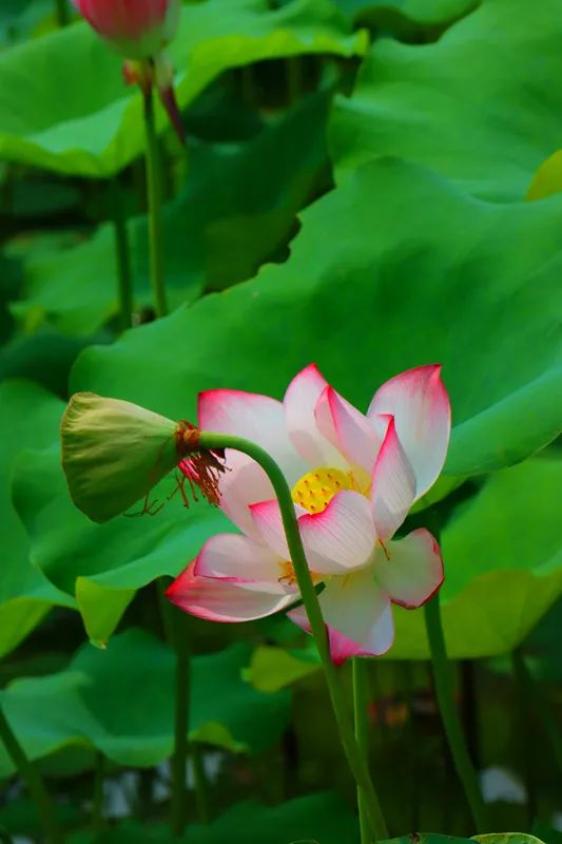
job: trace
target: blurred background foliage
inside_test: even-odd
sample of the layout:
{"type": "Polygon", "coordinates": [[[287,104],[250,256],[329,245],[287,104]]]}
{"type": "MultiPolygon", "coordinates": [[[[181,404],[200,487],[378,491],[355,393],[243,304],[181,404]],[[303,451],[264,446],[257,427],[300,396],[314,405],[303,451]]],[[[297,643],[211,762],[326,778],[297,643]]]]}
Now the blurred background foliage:
{"type": "MultiPolygon", "coordinates": [[[[314,359],[337,389],[364,409],[379,383],[407,367],[441,360],[454,411],[453,438],[444,476],[406,528],[428,517],[441,528],[447,576],[442,595],[446,639],[455,667],[457,701],[496,829],[534,830],[548,844],[561,844],[561,698],[562,572],[560,505],[562,195],[560,189],[562,19],[558,0],[207,0],[185,3],[179,36],[171,49],[188,146],[182,151],[159,111],[158,126],[167,167],[165,219],[166,274],[173,314],[155,322],[149,290],[140,95],[122,83],[119,59],[78,20],[60,29],[51,0],[3,0],[0,15],[0,495],[1,506],[0,703],[24,747],[46,777],[70,842],[166,841],[173,723],[173,656],[163,629],[158,581],[181,571],[209,535],[228,526],[222,514],[201,504],[186,510],[174,498],[157,517],[121,518],[95,526],[72,506],[60,466],[58,430],[65,399],[77,389],[128,399],[175,418],[194,417],[198,390],[225,386],[280,395],[296,370],[314,359]],[[114,233],[126,225],[135,295],[134,328],[120,332],[114,233]]],[[[226,628],[188,619],[194,653],[188,770],[190,842],[341,844],[358,840],[351,782],[341,756],[312,645],[284,618],[226,628]]],[[[433,697],[422,614],[400,611],[395,649],[370,667],[373,772],[395,836],[421,829],[461,836],[471,833],[470,819],[446,749],[433,697]]],[[[0,835],[38,837],[37,816],[7,756],[0,752],[0,835]]]]}

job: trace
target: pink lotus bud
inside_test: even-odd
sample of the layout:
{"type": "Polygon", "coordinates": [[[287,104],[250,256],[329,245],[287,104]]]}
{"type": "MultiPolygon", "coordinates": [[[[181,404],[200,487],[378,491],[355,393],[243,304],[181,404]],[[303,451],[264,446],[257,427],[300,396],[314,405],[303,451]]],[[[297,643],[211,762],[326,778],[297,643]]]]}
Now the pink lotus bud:
{"type": "Polygon", "coordinates": [[[79,11],[100,36],[110,41],[119,52],[129,59],[147,59],[156,56],[174,37],[178,26],[181,8],[181,0],[73,0],[79,11]]]}

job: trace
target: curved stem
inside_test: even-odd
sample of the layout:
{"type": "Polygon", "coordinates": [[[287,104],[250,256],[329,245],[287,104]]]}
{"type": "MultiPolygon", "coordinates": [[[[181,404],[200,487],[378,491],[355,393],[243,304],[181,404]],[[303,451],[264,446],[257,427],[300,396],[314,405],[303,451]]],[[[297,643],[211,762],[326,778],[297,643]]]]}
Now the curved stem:
{"type": "Polygon", "coordinates": [[[161,212],[162,196],[159,145],[156,131],[153,89],[150,85],[143,93],[145,130],[146,140],[146,167],[150,260],[150,276],[153,293],[156,316],[162,318],[168,311],[164,279],[162,216],[161,212]]]}
{"type": "MultiPolygon", "coordinates": [[[[363,659],[356,657],[352,660],[355,737],[366,765],[368,766],[368,751],[369,733],[367,711],[369,697],[368,690],[368,684],[367,665],[363,659]]],[[[357,799],[359,814],[361,844],[371,844],[371,837],[367,814],[366,798],[362,790],[358,786],[357,793],[357,799]]]]}
{"type": "Polygon", "coordinates": [[[447,656],[442,623],[439,592],[424,607],[426,628],[430,647],[436,696],[445,732],[455,768],[463,787],[477,832],[482,833],[486,828],[486,811],[476,773],[469,755],[458,712],[455,705],[449,662],[447,656]]]}
{"type": "Polygon", "coordinates": [[[36,805],[44,832],[46,841],[50,844],[62,844],[63,838],[56,819],[55,810],[41,777],[36,767],[30,762],[12,730],[0,706],[0,736],[8,754],[26,785],[36,805]]]}
{"type": "Polygon", "coordinates": [[[309,622],[323,666],[327,685],[343,749],[358,787],[363,791],[366,799],[366,810],[373,835],[377,839],[388,838],[386,825],[368,769],[354,736],[348,709],[336,667],[331,660],[327,633],[321,610],[304,551],[289,487],[281,469],[268,453],[256,444],[242,438],[221,434],[202,432],[199,439],[199,448],[213,450],[229,448],[243,452],[256,461],[264,470],[270,479],[280,506],[285,533],[300,592],[307,614],[309,622]]]}

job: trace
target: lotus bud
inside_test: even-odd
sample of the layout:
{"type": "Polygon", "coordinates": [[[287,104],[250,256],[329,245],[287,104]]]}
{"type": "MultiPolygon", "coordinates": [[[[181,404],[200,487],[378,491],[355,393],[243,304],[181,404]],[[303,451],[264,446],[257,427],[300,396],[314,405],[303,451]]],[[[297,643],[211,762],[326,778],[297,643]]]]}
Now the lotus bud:
{"type": "Polygon", "coordinates": [[[153,487],[174,468],[178,469],[177,486],[185,506],[190,506],[185,484],[196,502],[198,489],[210,504],[217,506],[220,500],[219,479],[226,470],[223,451],[200,448],[200,429],[184,420],[175,422],[132,403],[83,392],[73,396],[63,416],[61,427],[62,462],[72,500],[79,509],[95,522],[102,523],[124,512],[142,498],[146,498],[153,487]]]}
{"type": "Polygon", "coordinates": [[[181,0],[73,0],[81,14],[98,34],[109,42],[127,59],[150,59],[158,55],[175,36],[179,23],[181,8],[181,0]]]}
{"type": "Polygon", "coordinates": [[[61,427],[62,461],[72,499],[77,507],[95,522],[104,522],[126,511],[136,502],[148,495],[149,491],[182,460],[186,452],[181,434],[187,423],[178,423],[129,402],[82,392],[73,396],[64,414],[61,427]]]}

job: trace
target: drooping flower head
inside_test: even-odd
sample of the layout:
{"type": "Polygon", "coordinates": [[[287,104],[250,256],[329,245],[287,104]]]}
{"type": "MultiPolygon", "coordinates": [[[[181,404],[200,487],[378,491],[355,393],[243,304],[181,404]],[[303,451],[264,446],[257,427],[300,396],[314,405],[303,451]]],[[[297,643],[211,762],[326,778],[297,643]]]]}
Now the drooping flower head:
{"type": "Polygon", "coordinates": [[[148,59],[157,56],[174,37],[178,26],[181,7],[181,0],[73,0],[79,11],[100,36],[109,41],[126,59],[148,59]]]}
{"type": "MultiPolygon", "coordinates": [[[[229,390],[212,390],[199,396],[199,425],[204,430],[243,436],[260,444],[277,460],[290,484],[304,547],[314,581],[325,585],[319,598],[329,634],[332,657],[338,663],[353,655],[380,654],[391,648],[394,632],[391,603],[408,608],[419,607],[433,595],[444,579],[439,545],[427,530],[415,530],[399,541],[393,539],[413,503],[427,492],[439,475],[445,459],[450,432],[450,404],[437,365],[416,368],[391,379],[376,392],[365,416],[334,391],[314,365],[303,370],[290,384],[282,403],[265,396],[229,390]]],[[[278,505],[265,472],[253,461],[241,453],[227,450],[225,456],[228,471],[220,480],[220,506],[245,535],[224,534],[210,538],[193,564],[169,587],[169,599],[192,614],[217,621],[243,621],[268,615],[297,601],[298,591],[278,505]]],[[[292,620],[308,630],[304,608],[290,611],[292,620]]]]}

